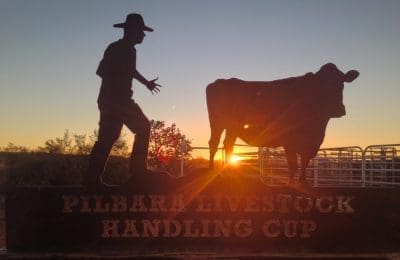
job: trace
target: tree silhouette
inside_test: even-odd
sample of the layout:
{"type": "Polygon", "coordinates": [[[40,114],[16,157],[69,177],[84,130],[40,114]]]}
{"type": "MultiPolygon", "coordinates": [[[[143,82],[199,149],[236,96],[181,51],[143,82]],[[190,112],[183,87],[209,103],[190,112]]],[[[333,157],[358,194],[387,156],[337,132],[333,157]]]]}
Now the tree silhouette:
{"type": "Polygon", "coordinates": [[[15,143],[9,142],[7,146],[3,148],[0,148],[0,151],[9,152],[28,152],[30,151],[29,148],[28,148],[24,146],[18,146],[13,144],[15,143]]]}
{"type": "Polygon", "coordinates": [[[120,136],[114,144],[111,151],[111,155],[119,156],[123,156],[125,157],[129,156],[129,152],[127,142],[125,139],[126,134],[124,134],[120,136]]]}
{"type": "Polygon", "coordinates": [[[88,144],[86,141],[86,134],[75,134],[73,135],[74,139],[74,153],[78,154],[79,155],[88,155],[90,152],[93,144],[89,142],[88,144]]]}
{"type": "MultiPolygon", "coordinates": [[[[182,158],[187,159],[191,159],[191,141],[181,132],[174,122],[171,126],[166,126],[165,121],[159,121],[151,120],[151,128],[149,148],[148,161],[149,166],[155,168],[168,169],[172,167],[175,162],[182,158]]],[[[0,148],[1,151],[8,152],[27,152],[31,151],[38,152],[56,154],[67,154],[88,155],[98,137],[98,131],[96,128],[89,137],[85,134],[71,134],[67,128],[62,137],[58,137],[46,140],[44,147],[39,146],[37,149],[31,150],[23,146],[17,146],[10,142],[7,147],[0,148]]],[[[129,152],[127,142],[125,139],[126,135],[122,134],[114,144],[111,151],[111,155],[129,157],[129,152]]]]}
{"type": "Polygon", "coordinates": [[[151,120],[151,129],[149,147],[149,152],[148,163],[150,167],[165,169],[171,168],[176,161],[181,158],[189,159],[191,150],[191,142],[185,135],[180,132],[175,123],[170,126],[166,126],[164,121],[159,121],[151,120]]]}
{"type": "MultiPolygon", "coordinates": [[[[45,147],[38,147],[36,151],[40,152],[56,154],[67,154],[88,155],[92,148],[94,143],[97,139],[98,133],[98,129],[94,130],[92,135],[90,135],[88,139],[85,134],[72,134],[72,138],[69,130],[65,130],[63,137],[57,137],[53,139],[48,139],[45,143],[45,147]]],[[[115,156],[127,156],[129,155],[127,143],[125,139],[125,135],[121,135],[119,139],[115,142],[112,148],[111,154],[115,156]]],[[[3,149],[7,152],[6,148],[3,149]]],[[[16,150],[15,146],[13,149],[16,150]]],[[[10,150],[11,148],[7,149],[10,150]]]]}
{"type": "Polygon", "coordinates": [[[57,137],[54,139],[49,139],[45,142],[45,146],[44,147],[40,147],[37,149],[41,152],[54,153],[59,153],[63,154],[72,153],[73,149],[72,144],[73,140],[72,140],[68,130],[65,130],[64,134],[62,138],[57,137]]]}

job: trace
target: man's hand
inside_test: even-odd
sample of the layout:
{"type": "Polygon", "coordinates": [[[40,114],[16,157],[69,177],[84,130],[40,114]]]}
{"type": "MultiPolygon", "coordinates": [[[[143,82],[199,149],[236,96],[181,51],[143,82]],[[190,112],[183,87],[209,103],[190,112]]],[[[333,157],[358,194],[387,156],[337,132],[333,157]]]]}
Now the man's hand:
{"type": "Polygon", "coordinates": [[[146,85],[146,87],[150,90],[152,94],[157,93],[159,93],[160,92],[159,87],[163,87],[155,82],[157,79],[158,81],[158,76],[157,78],[149,81],[148,82],[146,85]]]}

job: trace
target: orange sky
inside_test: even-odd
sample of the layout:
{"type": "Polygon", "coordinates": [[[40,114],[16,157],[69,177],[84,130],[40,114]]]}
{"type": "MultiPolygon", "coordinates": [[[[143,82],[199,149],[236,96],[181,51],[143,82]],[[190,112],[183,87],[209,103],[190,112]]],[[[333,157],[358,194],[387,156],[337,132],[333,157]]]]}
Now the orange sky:
{"type": "MultiPolygon", "coordinates": [[[[216,79],[235,77],[247,80],[273,80],[317,71],[322,64],[333,62],[343,71],[354,69],[360,70],[360,77],[344,88],[344,98],[347,114],[344,118],[330,120],[322,147],[330,147],[356,145],[364,147],[371,144],[400,143],[400,107],[398,99],[400,95],[398,71],[400,61],[400,1],[224,1],[151,1],[115,2],[48,2],[5,1],[0,10],[0,32],[2,36],[0,68],[0,121],[2,125],[0,133],[0,148],[10,143],[32,147],[42,146],[47,139],[62,136],[65,129],[69,129],[71,133],[90,134],[97,127],[98,111],[96,103],[100,80],[94,73],[106,46],[121,37],[121,31],[111,25],[124,20],[127,13],[134,11],[142,14],[145,22],[156,30],[147,34],[143,44],[137,46],[138,56],[138,69],[148,78],[159,77],[159,82],[163,86],[160,94],[152,96],[140,83],[134,82],[135,99],[150,119],[163,120],[170,124],[174,122],[193,142],[194,146],[207,146],[209,131],[207,111],[205,100],[205,87],[216,79]]],[[[132,141],[133,135],[128,133],[127,137],[132,141]]]]}

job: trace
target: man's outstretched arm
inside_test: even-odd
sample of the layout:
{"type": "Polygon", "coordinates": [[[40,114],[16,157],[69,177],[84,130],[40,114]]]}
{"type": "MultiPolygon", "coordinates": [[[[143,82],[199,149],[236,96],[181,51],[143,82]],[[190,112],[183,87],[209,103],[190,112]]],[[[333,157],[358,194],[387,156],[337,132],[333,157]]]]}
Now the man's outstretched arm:
{"type": "Polygon", "coordinates": [[[163,87],[155,82],[158,78],[148,81],[147,79],[136,70],[134,72],[134,78],[136,79],[144,85],[150,90],[152,94],[160,92],[159,87],[163,87]]]}

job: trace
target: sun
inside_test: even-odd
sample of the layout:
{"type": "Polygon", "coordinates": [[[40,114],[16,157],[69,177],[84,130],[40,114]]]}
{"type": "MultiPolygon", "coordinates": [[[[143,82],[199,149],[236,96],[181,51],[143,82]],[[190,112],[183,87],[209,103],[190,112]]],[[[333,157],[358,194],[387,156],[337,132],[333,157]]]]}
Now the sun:
{"type": "Polygon", "coordinates": [[[241,159],[242,159],[241,157],[236,155],[232,155],[230,159],[230,163],[233,164],[238,164],[241,159]]]}

